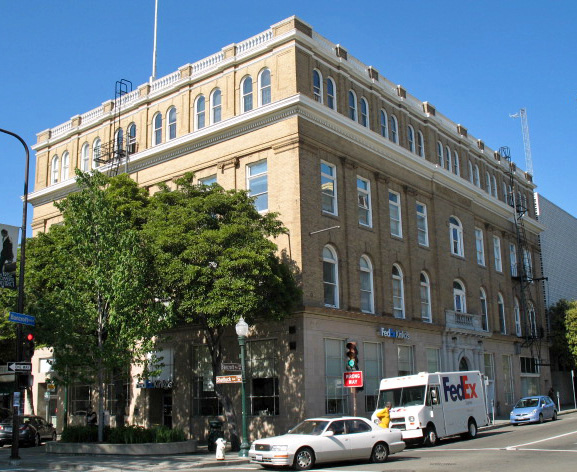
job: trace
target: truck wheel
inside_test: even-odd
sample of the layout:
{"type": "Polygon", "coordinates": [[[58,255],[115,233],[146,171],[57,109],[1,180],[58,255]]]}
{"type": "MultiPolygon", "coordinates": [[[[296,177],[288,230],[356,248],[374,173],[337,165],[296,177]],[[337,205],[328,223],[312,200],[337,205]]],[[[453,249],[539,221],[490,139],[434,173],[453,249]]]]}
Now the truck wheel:
{"type": "Polygon", "coordinates": [[[478,431],[477,426],[475,420],[471,418],[468,423],[468,428],[467,432],[462,435],[463,438],[470,439],[474,439],[477,435],[478,431]]]}
{"type": "Polygon", "coordinates": [[[424,445],[428,447],[432,447],[436,445],[438,441],[438,437],[437,436],[435,427],[432,425],[428,427],[427,427],[424,432],[424,445]]]}

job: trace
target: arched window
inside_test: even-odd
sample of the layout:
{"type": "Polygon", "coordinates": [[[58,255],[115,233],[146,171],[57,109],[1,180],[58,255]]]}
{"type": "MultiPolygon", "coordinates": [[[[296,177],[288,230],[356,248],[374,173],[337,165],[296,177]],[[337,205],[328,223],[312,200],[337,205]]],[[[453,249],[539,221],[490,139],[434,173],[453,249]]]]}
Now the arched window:
{"type": "Polygon", "coordinates": [[[395,115],[391,115],[390,128],[390,140],[397,144],[399,143],[398,130],[398,123],[397,119],[395,115]]]}
{"type": "Polygon", "coordinates": [[[363,255],[360,259],[360,285],[361,311],[368,313],[374,313],[373,283],[373,270],[371,262],[367,255],[363,255]]]}
{"type": "Polygon", "coordinates": [[[499,293],[497,302],[498,308],[499,321],[500,329],[501,334],[507,334],[506,322],[505,313],[505,307],[503,297],[501,293],[499,293]]]}
{"type": "Polygon", "coordinates": [[[58,155],[56,155],[52,158],[51,165],[51,178],[50,182],[51,184],[55,184],[59,182],[60,170],[60,161],[58,155]]]}
{"type": "Polygon", "coordinates": [[[87,173],[90,169],[90,156],[89,145],[88,143],[84,143],[81,149],[81,170],[87,173]]]}
{"type": "Polygon", "coordinates": [[[361,125],[368,128],[369,126],[369,106],[367,101],[363,96],[360,101],[361,105],[361,122],[360,120],[361,125]]]}
{"type": "Polygon", "coordinates": [[[100,138],[96,138],[94,142],[93,141],[92,154],[92,158],[93,168],[96,168],[100,166],[100,162],[99,161],[101,154],[101,142],[100,138]]]}
{"type": "Polygon", "coordinates": [[[468,174],[470,183],[472,184],[474,183],[473,170],[473,165],[471,161],[468,161],[468,174]]]}
{"type": "Polygon", "coordinates": [[[210,97],[211,117],[211,124],[217,123],[221,121],[222,98],[220,89],[217,88],[212,92],[210,97]]]}
{"type": "Polygon", "coordinates": [[[493,197],[498,198],[498,194],[497,181],[495,176],[493,174],[492,179],[492,184],[493,182],[492,189],[492,193],[493,197]]]}
{"type": "Polygon", "coordinates": [[[334,110],[338,109],[337,108],[336,95],[336,87],[335,83],[333,79],[329,77],[328,79],[327,77],[327,103],[328,107],[334,110]]]}
{"type": "Polygon", "coordinates": [[[425,156],[424,136],[423,135],[421,131],[417,131],[417,153],[419,156],[424,158],[425,156]]]}
{"type": "Polygon", "coordinates": [[[253,109],[252,91],[253,91],[252,79],[251,76],[246,76],[241,83],[241,113],[247,112],[253,109]]]}
{"type": "MultiPolygon", "coordinates": [[[[167,126],[167,141],[176,138],[177,132],[177,112],[175,106],[169,109],[167,116],[168,121],[167,126]]],[[[204,112],[203,114],[203,127],[204,125],[204,112]]],[[[204,108],[204,102],[203,106],[204,108]]],[[[203,100],[204,101],[204,97],[203,100]]]]}
{"type": "Polygon", "coordinates": [[[488,322],[488,312],[487,297],[484,289],[480,287],[480,312],[482,324],[482,328],[484,331],[488,331],[489,327],[488,322]]]}
{"type": "Polygon", "coordinates": [[[467,313],[466,302],[466,293],[464,285],[460,280],[454,280],[453,285],[454,309],[455,312],[463,313],[467,313]]]}
{"type": "Polygon", "coordinates": [[[461,222],[455,217],[451,216],[449,220],[450,232],[451,254],[459,256],[464,257],[463,240],[463,230],[461,222]]]}
{"type": "Polygon", "coordinates": [[[322,86],[323,82],[321,73],[318,70],[314,69],[313,72],[313,96],[316,102],[323,103],[323,95],[322,86]]]}
{"type": "Polygon", "coordinates": [[[445,169],[449,171],[451,171],[452,167],[451,158],[451,151],[449,147],[447,146],[446,145],[445,152],[445,169]]]}
{"type": "Polygon", "coordinates": [[[514,311],[515,327],[515,331],[517,336],[520,337],[522,336],[521,321],[520,312],[520,307],[519,302],[517,298],[515,298],[514,305],[514,311]]]}
{"type": "Polygon", "coordinates": [[[459,156],[457,152],[458,151],[454,151],[453,158],[453,173],[458,176],[460,176],[460,165],[459,156]]]}
{"type": "Polygon", "coordinates": [[[402,271],[398,265],[394,264],[392,269],[393,301],[393,314],[395,318],[405,318],[404,293],[403,275],[402,271]]]}
{"type": "Polygon", "coordinates": [[[205,98],[202,94],[196,98],[195,103],[195,130],[201,129],[205,127],[205,111],[206,107],[205,98]]]}
{"type": "Polygon", "coordinates": [[[415,136],[413,127],[410,125],[408,125],[407,130],[407,135],[409,150],[414,153],[416,151],[415,142],[415,136]]]}
{"type": "Polygon", "coordinates": [[[162,143],[162,114],[158,113],[153,117],[153,139],[152,141],[153,145],[158,145],[162,143]]]}
{"type": "Polygon", "coordinates": [[[324,305],[330,307],[338,308],[339,304],[338,283],[338,261],[336,253],[332,246],[327,245],[323,249],[323,275],[324,297],[324,305]]]}
{"type": "Polygon", "coordinates": [[[349,89],[348,98],[349,118],[353,120],[353,121],[357,121],[357,100],[355,92],[349,89]]]}
{"type": "Polygon", "coordinates": [[[459,371],[464,372],[468,371],[470,370],[469,365],[469,363],[466,357],[462,357],[459,363],[459,371]]]}
{"type": "Polygon", "coordinates": [[[69,177],[70,156],[68,152],[66,151],[62,154],[61,175],[61,181],[66,181],[69,177]]]}
{"type": "Polygon", "coordinates": [[[258,78],[259,96],[259,106],[262,106],[271,103],[271,74],[269,69],[265,67],[260,73],[258,78]]]}
{"type": "Polygon", "coordinates": [[[491,177],[488,171],[486,173],[486,191],[490,196],[492,193],[492,182],[491,177]]]}
{"type": "Polygon", "coordinates": [[[430,282],[428,276],[425,272],[420,272],[420,289],[421,311],[421,318],[423,322],[432,322],[431,295],[430,286],[430,282]]]}
{"type": "Polygon", "coordinates": [[[538,334],[537,329],[536,314],[534,306],[532,302],[528,302],[528,315],[529,327],[531,334],[532,337],[537,337],[538,334]]]}
{"type": "Polygon", "coordinates": [[[444,161],[443,148],[441,143],[439,142],[437,142],[437,146],[438,162],[440,167],[443,168],[444,166],[444,161]]]}
{"type": "Polygon", "coordinates": [[[386,112],[382,109],[380,112],[380,123],[381,135],[386,138],[388,138],[388,121],[386,112]]]}
{"type": "Polygon", "coordinates": [[[479,168],[477,164],[475,164],[473,172],[474,184],[481,189],[479,168]]]}
{"type": "Polygon", "coordinates": [[[129,154],[133,154],[135,153],[137,148],[136,145],[136,126],[134,123],[130,124],[127,130],[128,135],[127,137],[128,141],[127,146],[127,150],[129,154]]]}

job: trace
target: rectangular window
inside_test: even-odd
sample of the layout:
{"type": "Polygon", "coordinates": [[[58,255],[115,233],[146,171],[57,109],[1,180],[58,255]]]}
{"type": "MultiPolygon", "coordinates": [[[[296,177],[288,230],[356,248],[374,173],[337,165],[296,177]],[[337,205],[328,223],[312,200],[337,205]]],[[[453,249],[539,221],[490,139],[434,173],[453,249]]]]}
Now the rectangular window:
{"type": "Polygon", "coordinates": [[[223,411],[220,403],[215,393],[214,386],[212,379],[213,378],[212,363],[207,345],[196,345],[192,347],[192,365],[194,366],[192,374],[193,375],[192,384],[192,414],[195,416],[214,416],[221,415],[223,411]]]}
{"type": "Polygon", "coordinates": [[[501,251],[500,238],[496,236],[493,237],[494,247],[494,248],[495,270],[498,272],[502,272],[502,264],[501,251]]]}
{"type": "Polygon", "coordinates": [[[332,339],[325,339],[325,414],[335,415],[348,413],[347,394],[346,389],[343,385],[344,353],[344,341],[332,339]]]}
{"type": "Polygon", "coordinates": [[[515,401],[513,384],[512,367],[512,355],[502,355],[502,362],[503,382],[505,397],[505,401],[506,405],[512,405],[515,401]]]}
{"type": "Polygon", "coordinates": [[[434,372],[441,372],[440,359],[440,350],[437,348],[426,348],[427,372],[431,373],[434,372]]]}
{"type": "Polygon", "coordinates": [[[69,388],[69,408],[68,410],[70,414],[75,415],[79,414],[80,415],[85,414],[91,407],[91,387],[87,385],[74,385],[69,388]]]}
{"type": "Polygon", "coordinates": [[[363,345],[364,375],[365,411],[372,412],[376,410],[380,383],[383,376],[382,347],[380,343],[363,342],[363,345]]]}
{"type": "Polygon", "coordinates": [[[120,413],[126,414],[126,410],[130,403],[130,385],[129,381],[125,381],[122,385],[118,392],[117,392],[114,384],[110,384],[106,385],[106,398],[105,407],[110,413],[111,416],[115,416],[117,414],[117,410],[118,406],[122,410],[121,404],[124,404],[124,411],[118,412],[120,413]]]}
{"type": "Polygon", "coordinates": [[[509,246],[510,256],[511,276],[516,277],[518,276],[517,261],[517,252],[516,247],[512,242],[509,246]]]}
{"type": "Polygon", "coordinates": [[[532,261],[531,254],[528,249],[523,249],[523,261],[525,272],[525,276],[526,274],[527,278],[531,279],[533,278],[533,274],[532,261]]]}
{"type": "Polygon", "coordinates": [[[398,376],[410,375],[414,374],[413,346],[398,345],[398,376]]]}
{"type": "Polygon", "coordinates": [[[264,160],[247,166],[247,187],[249,196],[255,198],[254,203],[257,210],[261,212],[268,210],[268,186],[267,165],[267,161],[264,160]]]}
{"type": "Polygon", "coordinates": [[[402,224],[401,217],[400,196],[397,192],[389,191],[389,205],[390,219],[391,235],[399,237],[402,237],[402,224]]]}
{"type": "Polygon", "coordinates": [[[485,262],[484,245],[483,231],[479,228],[475,228],[476,253],[477,257],[477,263],[482,266],[485,266],[485,262]]]}
{"type": "Polygon", "coordinates": [[[336,216],[338,211],[337,206],[336,170],[336,167],[330,164],[321,161],[321,185],[322,207],[322,211],[336,216]]]}
{"type": "Polygon", "coordinates": [[[422,246],[429,246],[428,235],[427,209],[426,205],[418,202],[416,202],[417,225],[418,237],[418,244],[422,246]]]}
{"type": "Polygon", "coordinates": [[[359,224],[370,227],[372,226],[371,198],[370,189],[370,182],[367,180],[357,176],[357,192],[358,196],[359,218],[359,224]]]}
{"type": "Polygon", "coordinates": [[[520,361],[521,371],[522,374],[535,374],[539,375],[540,371],[537,359],[528,357],[520,357],[520,361]]]}
{"type": "Polygon", "coordinates": [[[489,380],[494,380],[495,378],[495,370],[493,354],[489,353],[484,353],[484,371],[485,377],[486,375],[489,380]]]}
{"type": "Polygon", "coordinates": [[[250,381],[250,393],[249,397],[251,414],[260,416],[279,415],[279,390],[278,367],[278,358],[276,354],[276,344],[275,340],[265,340],[247,342],[248,362],[247,368],[250,381]]]}
{"type": "Polygon", "coordinates": [[[217,177],[216,175],[212,175],[207,177],[201,178],[198,180],[199,184],[205,185],[207,186],[217,183],[217,177]]]}

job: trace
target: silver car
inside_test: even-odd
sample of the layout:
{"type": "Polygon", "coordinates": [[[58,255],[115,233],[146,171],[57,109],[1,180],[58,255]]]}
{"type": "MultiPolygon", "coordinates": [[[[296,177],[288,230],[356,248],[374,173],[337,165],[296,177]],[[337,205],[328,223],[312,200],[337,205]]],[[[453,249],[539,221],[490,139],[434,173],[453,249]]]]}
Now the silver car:
{"type": "Polygon", "coordinates": [[[402,440],[400,431],[396,430],[384,429],[364,418],[358,417],[347,417],[331,418],[322,417],[305,420],[284,435],[257,440],[252,443],[249,452],[251,462],[267,467],[276,466],[291,466],[297,470],[308,470],[318,463],[325,462],[335,462],[351,460],[368,460],[379,463],[385,462],[390,454],[400,452],[405,448],[405,444],[402,440]]]}

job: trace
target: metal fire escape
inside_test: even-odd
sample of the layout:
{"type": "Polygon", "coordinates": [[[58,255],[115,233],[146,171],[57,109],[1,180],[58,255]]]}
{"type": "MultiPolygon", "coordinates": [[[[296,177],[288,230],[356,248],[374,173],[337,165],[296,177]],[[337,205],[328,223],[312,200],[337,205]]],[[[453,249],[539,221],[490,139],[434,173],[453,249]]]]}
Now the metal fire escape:
{"type": "Polygon", "coordinates": [[[119,170],[120,164],[124,163],[126,171],[128,163],[129,155],[135,152],[136,148],[135,137],[129,135],[128,130],[126,139],[124,139],[124,132],[120,125],[122,110],[123,97],[132,91],[132,82],[124,79],[116,81],[114,107],[114,116],[112,132],[112,139],[107,142],[102,144],[99,157],[95,159],[99,164],[110,165],[109,174],[113,176],[117,175],[119,170]]]}
{"type": "Polygon", "coordinates": [[[544,279],[534,277],[524,222],[524,218],[528,210],[526,201],[518,190],[515,177],[516,171],[516,166],[511,159],[509,147],[500,147],[499,152],[508,164],[506,173],[509,179],[507,202],[514,210],[514,222],[516,237],[516,257],[517,265],[512,277],[518,283],[519,307],[523,340],[522,346],[530,349],[531,357],[535,359],[539,365],[543,365],[541,361],[541,342],[543,338],[543,328],[537,322],[537,315],[535,307],[531,310],[529,308],[530,288],[534,282],[544,279]]]}

